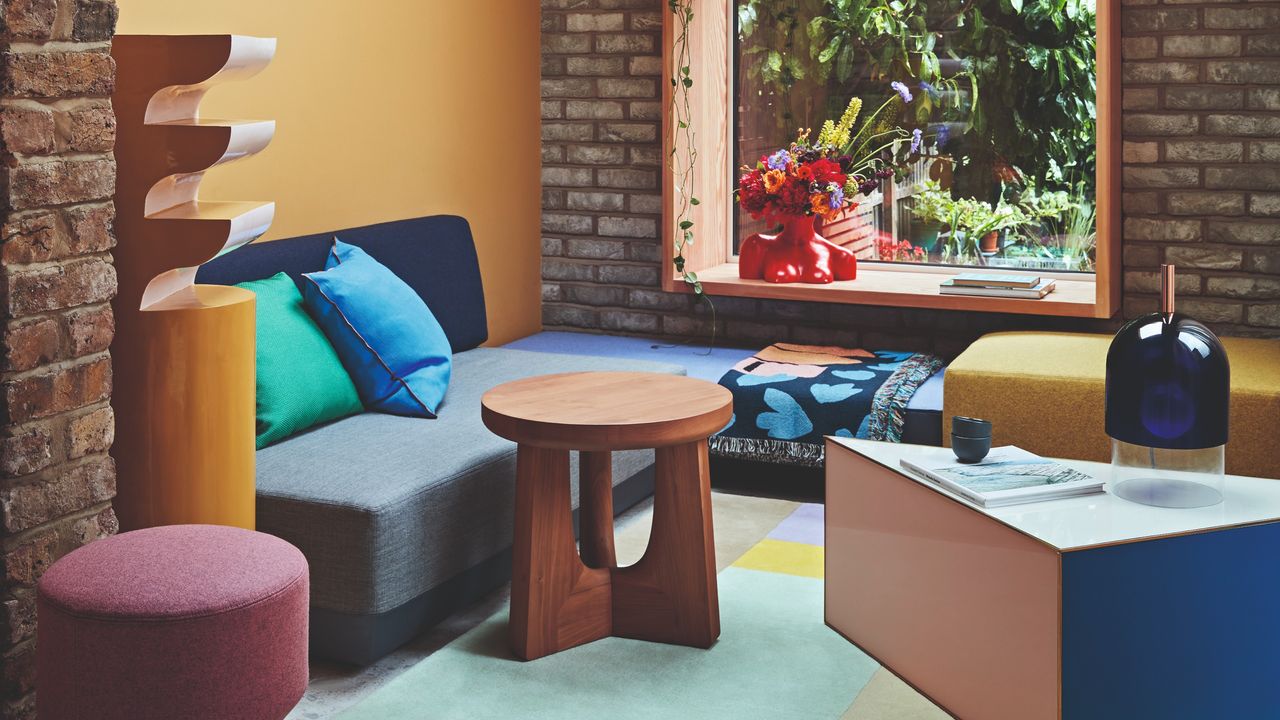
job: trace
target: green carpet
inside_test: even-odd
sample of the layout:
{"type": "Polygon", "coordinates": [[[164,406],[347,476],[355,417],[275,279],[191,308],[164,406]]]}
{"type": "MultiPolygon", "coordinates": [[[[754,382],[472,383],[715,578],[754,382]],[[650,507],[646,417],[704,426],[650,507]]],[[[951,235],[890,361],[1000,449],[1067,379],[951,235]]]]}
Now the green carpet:
{"type": "Polygon", "coordinates": [[[730,719],[837,720],[877,670],[877,665],[823,624],[823,581],[819,578],[731,566],[718,575],[722,632],[718,642],[709,651],[612,637],[527,663],[514,660],[507,647],[506,612],[499,613],[407,671],[340,716],[340,720],[510,720],[618,720],[666,718],[730,719]]]}

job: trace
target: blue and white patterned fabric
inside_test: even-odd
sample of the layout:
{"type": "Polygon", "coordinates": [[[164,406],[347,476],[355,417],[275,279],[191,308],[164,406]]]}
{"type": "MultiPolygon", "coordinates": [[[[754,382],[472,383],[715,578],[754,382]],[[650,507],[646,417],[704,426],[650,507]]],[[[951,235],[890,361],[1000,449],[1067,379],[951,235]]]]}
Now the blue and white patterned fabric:
{"type": "Polygon", "coordinates": [[[734,395],[734,415],[730,424],[712,439],[711,450],[719,455],[761,461],[820,466],[823,459],[823,438],[829,435],[899,442],[906,406],[913,394],[944,362],[932,355],[905,352],[856,350],[777,343],[740,362],[718,381],[734,395]]]}

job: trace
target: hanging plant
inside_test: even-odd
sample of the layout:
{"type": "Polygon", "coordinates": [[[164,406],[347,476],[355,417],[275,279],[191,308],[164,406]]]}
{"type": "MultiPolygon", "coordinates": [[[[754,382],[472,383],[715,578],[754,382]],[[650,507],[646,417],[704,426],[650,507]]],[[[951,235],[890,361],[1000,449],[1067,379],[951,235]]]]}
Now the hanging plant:
{"type": "Polygon", "coordinates": [[[691,74],[690,26],[694,17],[693,0],[667,0],[676,25],[674,46],[672,50],[671,97],[671,108],[669,169],[674,179],[676,226],[673,260],[676,270],[697,295],[703,295],[703,290],[695,272],[686,270],[685,249],[694,243],[694,223],[691,209],[701,203],[694,194],[694,175],[697,158],[696,134],[692,125],[692,101],[690,91],[694,84],[691,74]],[[687,150],[680,153],[681,142],[687,150]]]}
{"type": "Polygon", "coordinates": [[[668,160],[669,171],[672,175],[676,201],[674,205],[676,229],[674,240],[673,264],[680,277],[710,309],[711,315],[713,346],[716,331],[714,305],[706,295],[697,274],[686,267],[685,250],[695,243],[695,226],[692,209],[701,203],[694,193],[695,172],[698,156],[695,130],[692,124],[692,100],[691,91],[694,85],[691,70],[690,28],[694,19],[693,0],[667,0],[675,23],[674,46],[671,50],[671,121],[668,126],[670,153],[668,160]],[[682,144],[686,152],[679,152],[682,144]]]}

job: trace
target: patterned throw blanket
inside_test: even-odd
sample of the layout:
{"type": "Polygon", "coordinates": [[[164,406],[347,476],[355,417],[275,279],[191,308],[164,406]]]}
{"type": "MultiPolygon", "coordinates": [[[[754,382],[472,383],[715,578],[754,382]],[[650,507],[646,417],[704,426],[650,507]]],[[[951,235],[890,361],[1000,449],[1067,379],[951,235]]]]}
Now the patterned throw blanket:
{"type": "Polygon", "coordinates": [[[823,461],[823,436],[830,435],[900,442],[907,403],[922,384],[945,364],[935,355],[787,344],[773,344],[738,364],[718,381],[734,394],[734,416],[730,424],[710,441],[714,454],[735,458],[820,467],[823,461]]]}

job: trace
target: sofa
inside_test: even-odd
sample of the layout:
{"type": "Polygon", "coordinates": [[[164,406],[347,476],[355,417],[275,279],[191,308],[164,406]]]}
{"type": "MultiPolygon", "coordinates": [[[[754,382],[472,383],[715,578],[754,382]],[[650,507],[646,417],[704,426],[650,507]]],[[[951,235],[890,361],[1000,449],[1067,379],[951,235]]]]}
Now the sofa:
{"type": "MultiPolygon", "coordinates": [[[[516,446],[490,433],[480,421],[480,397],[487,390],[506,381],[541,374],[578,371],[629,370],[684,374],[683,367],[667,363],[482,347],[488,336],[482,281],[469,225],[460,217],[440,215],[251,245],[202,266],[197,277],[200,283],[233,284],[286,272],[297,281],[302,273],[322,270],[333,236],[360,247],[399,276],[422,297],[444,328],[453,350],[453,376],[437,420],[364,413],[312,429],[257,451],[257,527],[300,547],[311,567],[311,648],[314,656],[361,665],[373,662],[433,624],[482,597],[509,579],[516,446]]],[[[614,452],[615,511],[622,512],[652,493],[652,451],[614,452]]],[[[577,507],[577,459],[573,458],[572,499],[577,507]]]]}
{"type": "MultiPolygon", "coordinates": [[[[993,421],[993,442],[997,445],[1015,445],[1042,455],[1105,462],[1111,460],[1111,442],[1105,433],[1106,358],[1113,336],[1100,334],[1025,331],[993,333],[980,338],[955,359],[947,370],[944,401],[945,437],[950,439],[950,418],[957,415],[983,418],[993,421]]],[[[1280,340],[1256,338],[1222,337],[1231,369],[1229,437],[1226,450],[1227,473],[1280,479],[1280,455],[1275,442],[1275,429],[1280,422],[1280,340]]]]}

